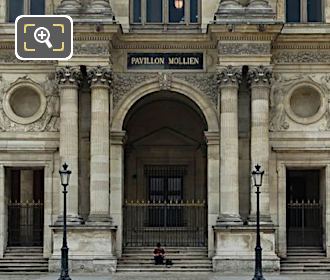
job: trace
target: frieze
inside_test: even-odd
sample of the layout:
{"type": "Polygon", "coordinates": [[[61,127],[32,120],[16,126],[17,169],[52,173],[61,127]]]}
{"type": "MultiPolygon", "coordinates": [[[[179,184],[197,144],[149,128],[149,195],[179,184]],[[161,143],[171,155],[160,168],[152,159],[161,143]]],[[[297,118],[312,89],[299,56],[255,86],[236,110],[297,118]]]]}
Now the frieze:
{"type": "Polygon", "coordinates": [[[75,42],[73,47],[73,51],[74,55],[90,54],[94,55],[109,55],[110,51],[109,43],[102,43],[104,44],[98,43],[87,43],[75,42]]]}
{"type": "Polygon", "coordinates": [[[46,110],[40,118],[34,122],[29,124],[20,124],[13,121],[8,118],[4,111],[3,104],[5,92],[10,88],[15,85],[22,82],[27,83],[31,83],[38,84],[27,76],[27,75],[19,78],[11,84],[7,82],[2,80],[0,84],[0,131],[15,132],[58,132],[60,125],[60,102],[57,83],[54,76],[52,74],[47,77],[45,81],[39,84],[38,85],[43,89],[46,99],[46,110]]]}
{"type": "Polygon", "coordinates": [[[29,64],[55,64],[55,62],[54,61],[42,60],[19,60],[15,55],[14,50],[10,50],[6,51],[1,50],[0,53],[0,63],[5,63],[22,64],[20,63],[29,64]]]}
{"type": "Polygon", "coordinates": [[[294,50],[296,51],[277,51],[273,54],[272,61],[275,64],[281,64],[302,63],[311,63],[326,64],[330,63],[330,55],[329,51],[319,51],[321,50],[315,51],[300,51],[294,50]]]}
{"type": "Polygon", "coordinates": [[[219,55],[269,55],[271,51],[271,47],[269,43],[226,43],[220,42],[218,47],[219,55]]]}

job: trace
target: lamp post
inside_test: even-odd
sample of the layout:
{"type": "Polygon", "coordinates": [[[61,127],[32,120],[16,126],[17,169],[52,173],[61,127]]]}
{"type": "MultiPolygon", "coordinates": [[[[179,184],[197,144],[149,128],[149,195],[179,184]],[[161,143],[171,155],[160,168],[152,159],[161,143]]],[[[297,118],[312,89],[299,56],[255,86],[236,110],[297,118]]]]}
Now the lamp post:
{"type": "Polygon", "coordinates": [[[254,276],[252,280],[265,280],[262,274],[262,251],[260,239],[260,220],[259,199],[260,193],[259,189],[262,185],[262,181],[264,173],[264,171],[260,171],[261,167],[258,163],[256,166],[255,164],[255,170],[252,171],[252,175],[254,183],[254,185],[257,189],[256,193],[257,195],[257,202],[256,200],[257,206],[256,218],[257,226],[257,235],[256,239],[255,256],[255,272],[254,276]]]}
{"type": "Polygon", "coordinates": [[[59,171],[60,176],[61,180],[61,184],[63,187],[64,200],[63,209],[63,242],[61,250],[61,271],[60,275],[59,280],[71,280],[71,279],[68,272],[68,253],[67,240],[66,209],[66,196],[68,192],[67,189],[68,184],[69,186],[69,181],[71,173],[71,172],[72,171],[68,170],[68,166],[65,162],[62,167],[63,167],[63,169],[59,171]]]}

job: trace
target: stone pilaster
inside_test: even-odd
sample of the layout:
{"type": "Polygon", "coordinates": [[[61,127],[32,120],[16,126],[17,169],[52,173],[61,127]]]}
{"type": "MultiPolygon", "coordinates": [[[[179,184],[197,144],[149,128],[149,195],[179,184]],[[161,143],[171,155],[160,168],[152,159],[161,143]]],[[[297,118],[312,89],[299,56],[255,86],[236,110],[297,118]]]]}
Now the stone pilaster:
{"type": "MultiPolygon", "coordinates": [[[[68,189],[67,214],[68,224],[72,224],[81,223],[81,219],[78,214],[78,176],[79,172],[78,165],[78,85],[80,78],[80,71],[78,68],[66,66],[57,70],[57,78],[59,83],[60,99],[60,116],[61,120],[60,125],[60,160],[61,164],[65,162],[69,165],[69,168],[72,172],[68,189]]],[[[63,209],[63,196],[60,194],[60,200],[63,209]]],[[[62,218],[62,212],[60,215],[58,222],[60,222],[62,218]]],[[[62,195],[62,186],[60,190],[62,195]]]]}
{"type": "MultiPolygon", "coordinates": [[[[260,66],[251,68],[248,73],[251,86],[251,162],[251,171],[253,170],[255,165],[259,164],[265,172],[263,179],[263,184],[260,189],[261,193],[260,198],[260,206],[261,222],[267,223],[271,223],[269,207],[269,104],[270,82],[272,75],[271,68],[260,66]]],[[[256,200],[255,187],[251,186],[250,198],[251,206],[250,220],[254,223],[256,212],[256,200]]]]}
{"type": "Polygon", "coordinates": [[[79,0],[62,0],[60,4],[56,10],[55,13],[58,14],[78,14],[80,9],[81,9],[81,4],[79,0]]]}
{"type": "Polygon", "coordinates": [[[239,212],[239,178],[238,167],[239,163],[238,144],[238,93],[239,81],[241,78],[241,69],[228,66],[227,68],[220,70],[218,77],[220,88],[221,111],[220,112],[221,125],[220,134],[220,214],[217,223],[238,224],[242,223],[239,212]]]}
{"type": "Polygon", "coordinates": [[[110,214],[110,203],[109,191],[110,169],[109,165],[110,157],[109,153],[110,149],[109,134],[109,118],[110,114],[109,89],[109,85],[111,77],[110,69],[98,66],[89,70],[88,72],[88,76],[91,86],[91,114],[90,161],[90,214],[87,222],[96,223],[111,223],[110,214]]]}

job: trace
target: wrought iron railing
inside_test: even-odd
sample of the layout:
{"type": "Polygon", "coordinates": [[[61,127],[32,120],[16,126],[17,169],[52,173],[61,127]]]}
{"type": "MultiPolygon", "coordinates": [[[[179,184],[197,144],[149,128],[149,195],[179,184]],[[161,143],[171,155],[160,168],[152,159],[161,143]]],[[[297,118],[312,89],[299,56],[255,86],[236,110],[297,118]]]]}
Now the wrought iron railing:
{"type": "Polygon", "coordinates": [[[20,202],[17,201],[13,202],[10,201],[8,204],[8,246],[42,246],[43,240],[43,219],[44,215],[43,208],[43,203],[39,201],[37,202],[32,201],[20,202]]]}
{"type": "Polygon", "coordinates": [[[124,246],[154,246],[158,242],[165,246],[173,246],[202,247],[206,246],[207,240],[207,209],[205,201],[198,201],[193,200],[189,201],[126,201],[124,207],[124,246]]]}
{"type": "Polygon", "coordinates": [[[287,208],[288,242],[288,246],[322,246],[322,205],[318,202],[314,200],[312,201],[309,200],[307,201],[302,200],[301,202],[297,201],[289,201],[287,208]]]}

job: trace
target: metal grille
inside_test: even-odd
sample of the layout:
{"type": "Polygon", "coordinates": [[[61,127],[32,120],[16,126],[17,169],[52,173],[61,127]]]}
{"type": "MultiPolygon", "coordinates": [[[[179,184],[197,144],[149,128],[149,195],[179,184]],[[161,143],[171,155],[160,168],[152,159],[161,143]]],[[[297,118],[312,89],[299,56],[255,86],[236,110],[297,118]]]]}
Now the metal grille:
{"type": "Polygon", "coordinates": [[[9,202],[8,207],[8,246],[42,246],[43,240],[43,205],[40,201],[36,202],[19,202],[9,202]]]}
{"type": "Polygon", "coordinates": [[[205,247],[207,243],[206,210],[206,205],[205,201],[146,201],[135,201],[127,202],[126,200],[124,207],[124,246],[155,246],[156,242],[161,242],[165,246],[205,247]]]}
{"type": "Polygon", "coordinates": [[[295,201],[296,202],[290,201],[287,207],[288,213],[287,217],[288,233],[288,246],[322,246],[322,206],[319,202],[313,201],[306,201],[302,200],[301,202],[295,201]]]}

